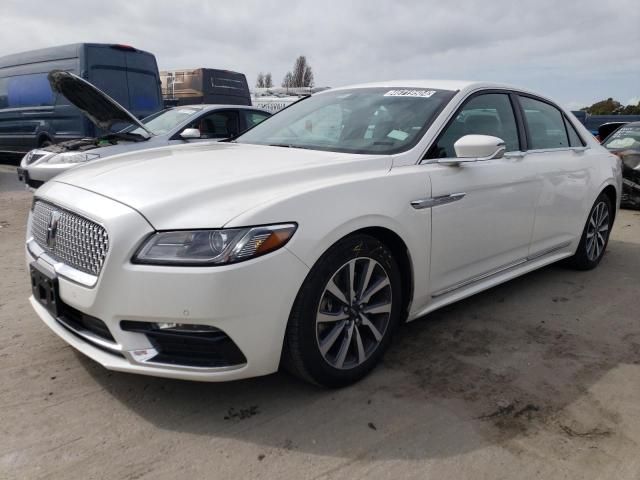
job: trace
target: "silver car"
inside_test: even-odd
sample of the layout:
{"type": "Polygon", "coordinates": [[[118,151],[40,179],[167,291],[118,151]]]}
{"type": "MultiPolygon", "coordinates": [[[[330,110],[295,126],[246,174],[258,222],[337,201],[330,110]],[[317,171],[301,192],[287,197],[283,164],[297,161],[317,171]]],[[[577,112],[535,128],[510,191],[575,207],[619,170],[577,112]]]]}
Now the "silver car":
{"type": "Polygon", "coordinates": [[[259,123],[271,115],[268,111],[247,106],[233,105],[193,105],[173,107],[153,114],[140,121],[117,102],[88,82],[69,72],[55,71],[48,76],[54,91],[63,95],[78,108],[99,128],[107,132],[117,129],[116,131],[97,138],[85,138],[69,141],[30,151],[24,156],[18,169],[18,177],[34,190],[55,176],[69,169],[92,160],[133,151],[189,142],[218,141],[235,136],[259,123]]]}

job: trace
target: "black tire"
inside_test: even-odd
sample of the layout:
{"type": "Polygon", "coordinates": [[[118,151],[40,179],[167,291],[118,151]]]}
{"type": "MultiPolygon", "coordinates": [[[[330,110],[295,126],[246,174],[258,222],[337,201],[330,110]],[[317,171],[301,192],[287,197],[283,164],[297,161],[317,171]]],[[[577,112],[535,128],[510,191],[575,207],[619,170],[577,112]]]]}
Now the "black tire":
{"type": "Polygon", "coordinates": [[[614,210],[610,200],[606,194],[602,193],[596,200],[590,212],[582,234],[581,239],[575,254],[567,260],[567,264],[572,268],[579,270],[590,270],[596,267],[600,262],[605,252],[607,247],[612,226],[613,226],[614,210]],[[606,232],[602,232],[602,239],[596,236],[593,241],[597,243],[591,242],[591,232],[594,228],[598,230],[600,226],[593,223],[599,223],[598,219],[600,215],[598,209],[603,209],[606,213],[606,221],[602,221],[602,227],[607,226],[606,232]]]}
{"type": "Polygon", "coordinates": [[[330,388],[342,387],[353,383],[365,377],[381,359],[389,345],[400,318],[402,309],[401,277],[398,266],[390,251],[383,243],[368,235],[356,234],[338,241],[318,260],[309,273],[298,294],[289,318],[283,350],[283,366],[291,373],[306,381],[330,388]],[[334,281],[343,286],[338,290],[348,290],[349,280],[352,276],[357,284],[352,293],[344,294],[343,299],[349,301],[346,295],[355,297],[351,309],[329,290],[329,283],[334,281]],[[350,320],[319,322],[317,318],[325,317],[330,309],[337,318],[349,316],[350,320]],[[336,338],[331,348],[323,354],[320,344],[326,347],[329,337],[336,338]],[[388,305],[389,313],[372,313],[372,310],[379,310],[381,304],[388,305]],[[384,284],[381,289],[367,299],[367,293],[384,284]],[[367,276],[366,272],[370,267],[372,272],[367,276]],[[342,369],[337,367],[342,359],[342,369]],[[344,348],[348,352],[341,356],[344,348]],[[332,333],[339,330],[338,335],[332,333]]]}
{"type": "Polygon", "coordinates": [[[53,143],[50,139],[46,138],[42,140],[39,145],[39,148],[45,148],[50,146],[54,144],[53,143]]]}

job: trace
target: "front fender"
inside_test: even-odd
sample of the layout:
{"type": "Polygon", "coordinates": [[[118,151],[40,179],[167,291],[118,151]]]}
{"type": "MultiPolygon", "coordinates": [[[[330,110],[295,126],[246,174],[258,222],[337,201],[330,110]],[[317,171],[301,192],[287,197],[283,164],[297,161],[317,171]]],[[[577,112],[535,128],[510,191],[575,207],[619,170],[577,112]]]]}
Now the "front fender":
{"type": "Polygon", "coordinates": [[[427,291],[428,283],[430,243],[431,233],[431,213],[429,209],[415,210],[409,203],[414,200],[428,197],[432,191],[427,167],[420,164],[395,168],[388,172],[356,178],[342,178],[336,181],[280,198],[246,212],[233,220],[226,227],[294,221],[298,223],[298,229],[286,248],[311,268],[326,251],[341,238],[364,228],[381,227],[391,231],[401,238],[406,245],[412,262],[414,281],[414,307],[421,304],[421,296],[427,291]]]}

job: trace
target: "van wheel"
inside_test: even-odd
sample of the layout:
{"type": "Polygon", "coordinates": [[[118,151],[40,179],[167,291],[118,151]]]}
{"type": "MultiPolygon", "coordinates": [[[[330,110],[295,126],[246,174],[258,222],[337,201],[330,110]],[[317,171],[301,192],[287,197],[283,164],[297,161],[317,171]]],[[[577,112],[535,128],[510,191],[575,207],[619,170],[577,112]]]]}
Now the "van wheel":
{"type": "Polygon", "coordinates": [[[602,193],[597,199],[591,210],[579,244],[575,254],[567,260],[570,267],[580,270],[589,270],[595,268],[600,262],[605,252],[613,223],[613,208],[610,199],[606,194],[602,193]]]}
{"type": "Polygon", "coordinates": [[[45,148],[50,146],[54,144],[53,143],[50,139],[46,138],[40,142],[39,147],[40,148],[45,148]]]}
{"type": "Polygon", "coordinates": [[[399,321],[401,310],[401,278],[397,264],[390,251],[383,243],[368,235],[354,235],[336,243],[314,265],[302,286],[291,313],[285,338],[283,364],[290,372],[304,380],[327,387],[339,387],[348,385],[361,379],[380,361],[391,340],[394,331],[399,321]]]}

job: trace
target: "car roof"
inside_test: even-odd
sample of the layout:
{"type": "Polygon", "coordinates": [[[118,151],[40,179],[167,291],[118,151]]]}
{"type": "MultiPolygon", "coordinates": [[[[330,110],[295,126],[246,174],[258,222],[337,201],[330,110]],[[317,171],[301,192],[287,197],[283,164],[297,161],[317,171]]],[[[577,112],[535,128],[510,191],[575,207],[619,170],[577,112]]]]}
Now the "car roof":
{"type": "MultiPolygon", "coordinates": [[[[557,105],[562,105],[547,96],[525,88],[512,85],[495,82],[460,80],[422,79],[416,79],[412,80],[392,80],[343,86],[320,92],[313,95],[320,95],[338,90],[346,90],[362,88],[393,88],[397,89],[418,88],[422,88],[440,90],[446,90],[465,94],[482,89],[491,89],[508,90],[534,96],[557,105]]],[[[570,112],[565,107],[565,112],[570,112]]]]}
{"type": "Polygon", "coordinates": [[[459,91],[467,92],[482,89],[492,89],[511,90],[522,93],[533,95],[552,102],[557,103],[543,94],[538,93],[525,88],[503,83],[482,81],[458,80],[426,79],[416,79],[412,80],[392,80],[351,85],[334,88],[313,94],[318,95],[337,90],[342,90],[360,88],[423,88],[440,90],[459,91]]]}
{"type": "Polygon", "coordinates": [[[340,87],[331,90],[337,90],[359,88],[428,88],[453,91],[464,90],[472,88],[494,88],[523,90],[521,88],[499,83],[460,80],[417,79],[413,80],[392,80],[377,82],[358,84],[340,87]]]}

